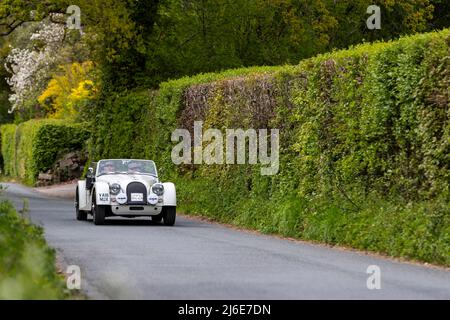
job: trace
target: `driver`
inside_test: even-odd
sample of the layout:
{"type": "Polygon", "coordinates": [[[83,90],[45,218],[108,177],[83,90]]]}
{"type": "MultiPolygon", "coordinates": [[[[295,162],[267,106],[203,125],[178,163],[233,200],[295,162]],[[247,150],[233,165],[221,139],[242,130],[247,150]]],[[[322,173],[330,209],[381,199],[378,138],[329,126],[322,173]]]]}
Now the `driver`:
{"type": "Polygon", "coordinates": [[[128,173],[137,173],[142,172],[142,164],[138,162],[134,161],[128,164],[128,173]]]}
{"type": "Polygon", "coordinates": [[[106,161],[102,166],[101,173],[106,173],[106,174],[115,172],[115,167],[113,162],[111,161],[106,161]]]}

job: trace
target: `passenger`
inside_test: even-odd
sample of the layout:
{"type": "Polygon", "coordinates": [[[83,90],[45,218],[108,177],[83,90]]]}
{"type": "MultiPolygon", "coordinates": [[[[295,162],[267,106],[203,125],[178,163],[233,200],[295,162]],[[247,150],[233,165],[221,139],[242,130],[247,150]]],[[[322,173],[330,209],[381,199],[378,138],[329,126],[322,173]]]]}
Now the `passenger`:
{"type": "Polygon", "coordinates": [[[128,164],[128,173],[141,173],[142,171],[142,164],[138,162],[134,161],[128,164]]]}
{"type": "Polygon", "coordinates": [[[115,167],[113,162],[111,161],[107,161],[103,163],[102,162],[102,167],[100,171],[101,174],[107,174],[114,173],[115,171],[115,167]]]}

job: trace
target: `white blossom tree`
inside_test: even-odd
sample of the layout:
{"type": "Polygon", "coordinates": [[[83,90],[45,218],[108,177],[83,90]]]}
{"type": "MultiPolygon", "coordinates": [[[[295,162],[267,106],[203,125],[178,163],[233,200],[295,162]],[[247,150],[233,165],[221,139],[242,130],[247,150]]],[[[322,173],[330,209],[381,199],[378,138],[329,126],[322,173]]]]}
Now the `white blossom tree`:
{"type": "Polygon", "coordinates": [[[7,81],[11,88],[12,93],[9,98],[12,106],[9,112],[22,108],[26,102],[36,98],[39,93],[45,86],[53,70],[57,64],[59,57],[58,53],[63,44],[65,35],[65,25],[48,21],[42,21],[35,32],[30,37],[30,42],[28,48],[13,48],[6,59],[5,67],[8,72],[12,74],[7,81]]]}

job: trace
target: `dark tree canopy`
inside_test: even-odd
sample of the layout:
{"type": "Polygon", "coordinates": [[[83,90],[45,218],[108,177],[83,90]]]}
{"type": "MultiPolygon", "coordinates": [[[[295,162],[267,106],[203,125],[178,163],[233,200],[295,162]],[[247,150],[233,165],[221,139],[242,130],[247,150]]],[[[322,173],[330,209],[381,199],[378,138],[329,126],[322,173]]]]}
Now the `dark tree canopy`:
{"type": "Polygon", "coordinates": [[[243,66],[293,64],[304,58],[323,52],[367,41],[396,39],[401,35],[448,27],[450,22],[450,3],[446,0],[271,0],[80,0],[75,1],[59,0],[3,0],[0,6],[0,32],[6,35],[25,22],[39,20],[54,12],[64,12],[69,4],[77,4],[81,9],[82,25],[95,60],[102,70],[101,75],[106,88],[132,88],[138,86],[156,87],[161,81],[202,72],[216,71],[243,66]],[[382,30],[369,30],[366,25],[368,5],[380,5],[382,12],[382,30]]]}

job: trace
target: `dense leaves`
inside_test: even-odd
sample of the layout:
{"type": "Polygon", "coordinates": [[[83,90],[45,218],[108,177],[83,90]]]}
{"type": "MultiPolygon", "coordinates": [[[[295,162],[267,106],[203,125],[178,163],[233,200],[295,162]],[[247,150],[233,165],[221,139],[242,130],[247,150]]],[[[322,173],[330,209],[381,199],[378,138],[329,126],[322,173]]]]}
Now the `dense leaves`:
{"type": "Polygon", "coordinates": [[[203,72],[214,71],[245,66],[295,64],[302,59],[336,48],[342,48],[365,41],[384,40],[394,39],[403,34],[427,30],[427,21],[433,21],[433,7],[429,0],[393,1],[341,0],[337,1],[323,0],[238,0],[234,1],[218,0],[167,0],[161,2],[154,32],[146,59],[147,81],[156,76],[160,80],[203,72]],[[382,30],[368,30],[366,24],[368,7],[374,4],[380,5],[382,13],[382,30]]]}
{"type": "Polygon", "coordinates": [[[350,50],[324,54],[293,67],[239,69],[217,74],[205,74],[164,83],[157,92],[139,91],[111,97],[92,119],[95,123],[91,148],[92,158],[129,156],[155,159],[164,170],[163,179],[172,179],[177,185],[180,205],[184,212],[203,215],[269,232],[384,252],[393,255],[406,256],[448,265],[449,238],[450,124],[448,111],[450,71],[449,57],[450,31],[407,37],[395,42],[361,45],[350,50]],[[203,120],[206,128],[280,128],[280,173],[271,177],[262,177],[258,166],[242,165],[215,166],[199,165],[174,166],[171,160],[171,134],[176,127],[192,130],[194,120],[203,120]]]}
{"type": "Polygon", "coordinates": [[[68,5],[78,5],[81,10],[82,27],[85,37],[81,41],[89,45],[94,61],[101,70],[100,75],[104,84],[103,91],[108,94],[116,89],[121,90],[144,86],[156,87],[162,81],[196,73],[217,71],[232,68],[260,65],[296,64],[302,59],[337,48],[343,48],[366,41],[395,39],[401,35],[450,26],[448,21],[449,9],[447,1],[437,0],[356,0],[234,0],[110,0],[78,0],[74,1],[58,0],[33,1],[5,0],[0,5],[0,25],[5,33],[26,21],[38,21],[56,12],[64,13],[68,5]],[[368,7],[373,4],[381,6],[382,30],[369,30],[366,25],[368,7]],[[30,9],[34,12],[30,19],[30,9]]]}

